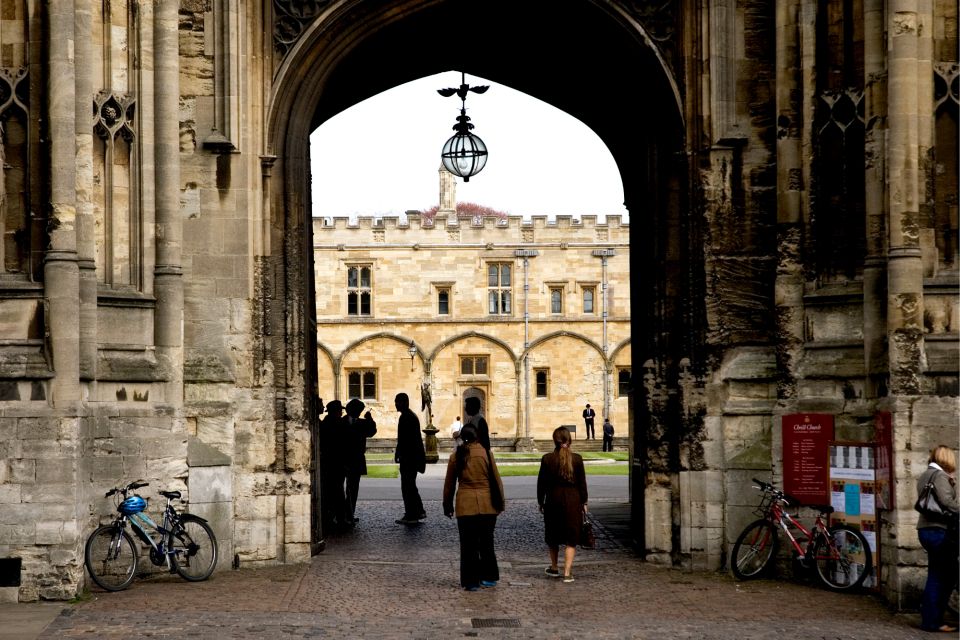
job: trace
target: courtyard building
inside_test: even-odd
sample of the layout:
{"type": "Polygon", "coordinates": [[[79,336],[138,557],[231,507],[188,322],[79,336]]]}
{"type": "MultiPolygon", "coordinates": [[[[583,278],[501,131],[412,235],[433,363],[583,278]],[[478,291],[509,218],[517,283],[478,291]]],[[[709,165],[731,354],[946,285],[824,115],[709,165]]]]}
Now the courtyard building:
{"type": "Polygon", "coordinates": [[[629,227],[616,216],[600,223],[593,215],[582,220],[510,217],[461,217],[456,213],[455,176],[440,168],[441,207],[434,217],[411,211],[405,217],[313,219],[318,357],[318,394],[325,399],[362,398],[380,426],[377,439],[396,439],[396,414],[392,398],[401,391],[411,395],[424,427],[436,427],[443,448],[451,446],[448,425],[458,416],[465,420],[464,400],[476,396],[497,447],[532,449],[536,440],[544,441],[552,451],[551,434],[556,427],[567,424],[581,438],[585,437],[582,413],[586,403],[626,431],[631,385],[629,227]]]}

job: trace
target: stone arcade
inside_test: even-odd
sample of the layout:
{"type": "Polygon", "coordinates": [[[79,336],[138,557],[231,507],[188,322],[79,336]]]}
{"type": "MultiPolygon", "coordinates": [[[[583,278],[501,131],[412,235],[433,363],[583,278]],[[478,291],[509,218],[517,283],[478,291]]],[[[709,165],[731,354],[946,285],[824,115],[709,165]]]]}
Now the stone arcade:
{"type": "MultiPolygon", "coordinates": [[[[35,0],[1,0],[0,10],[0,115],[3,180],[0,195],[0,571],[3,600],[67,599],[83,587],[82,542],[107,505],[102,490],[133,476],[189,492],[190,510],[210,516],[222,541],[225,563],[288,563],[306,560],[323,534],[312,522],[310,422],[318,372],[313,274],[336,266],[313,263],[311,187],[308,134],[336,113],[386,88],[440,71],[462,70],[537,96],[579,118],[604,140],[619,165],[631,222],[631,359],[636,365],[632,426],[634,533],[651,560],[718,570],[750,510],[749,477],[759,473],[783,481],[780,416],[805,411],[833,414],[839,439],[872,442],[877,412],[888,412],[893,427],[894,508],[880,519],[881,591],[896,606],[912,606],[924,574],[924,555],[916,544],[913,481],[933,443],[958,444],[957,6],[955,0],[488,1],[418,0],[182,0],[46,3],[35,0]],[[471,44],[453,49],[442,45],[451,36],[471,44]]],[[[519,175],[517,189],[536,186],[519,175]]]]}

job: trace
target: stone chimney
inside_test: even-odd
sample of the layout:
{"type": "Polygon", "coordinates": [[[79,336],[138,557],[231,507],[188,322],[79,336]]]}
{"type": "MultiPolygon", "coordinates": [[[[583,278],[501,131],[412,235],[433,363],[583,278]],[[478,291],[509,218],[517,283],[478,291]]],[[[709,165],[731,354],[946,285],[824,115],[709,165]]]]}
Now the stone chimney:
{"type": "Polygon", "coordinates": [[[456,217],[456,180],[455,176],[444,168],[442,163],[439,169],[439,186],[440,190],[439,197],[439,208],[438,215],[442,215],[447,214],[452,219],[456,217]]]}

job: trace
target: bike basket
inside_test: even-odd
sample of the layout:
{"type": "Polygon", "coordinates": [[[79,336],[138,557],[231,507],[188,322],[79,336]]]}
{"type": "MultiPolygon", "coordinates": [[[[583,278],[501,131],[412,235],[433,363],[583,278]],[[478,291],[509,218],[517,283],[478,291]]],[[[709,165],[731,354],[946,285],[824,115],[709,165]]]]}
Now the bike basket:
{"type": "Polygon", "coordinates": [[[130,515],[142,512],[146,509],[147,503],[145,499],[138,495],[134,495],[127,498],[118,506],[118,510],[124,515],[130,515]]]}

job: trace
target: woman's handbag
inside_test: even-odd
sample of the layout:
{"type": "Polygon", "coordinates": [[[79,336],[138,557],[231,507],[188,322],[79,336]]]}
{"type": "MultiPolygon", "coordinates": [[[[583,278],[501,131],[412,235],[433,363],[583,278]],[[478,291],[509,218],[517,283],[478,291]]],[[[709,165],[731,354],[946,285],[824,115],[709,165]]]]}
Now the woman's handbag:
{"type": "Polygon", "coordinates": [[[580,543],[581,548],[588,549],[594,549],[596,546],[595,534],[591,523],[585,513],[583,516],[581,528],[580,543]]]}
{"type": "Polygon", "coordinates": [[[921,490],[915,505],[915,510],[927,517],[934,519],[944,519],[952,516],[953,514],[942,507],[937,496],[932,474],[930,479],[921,490]]]}

